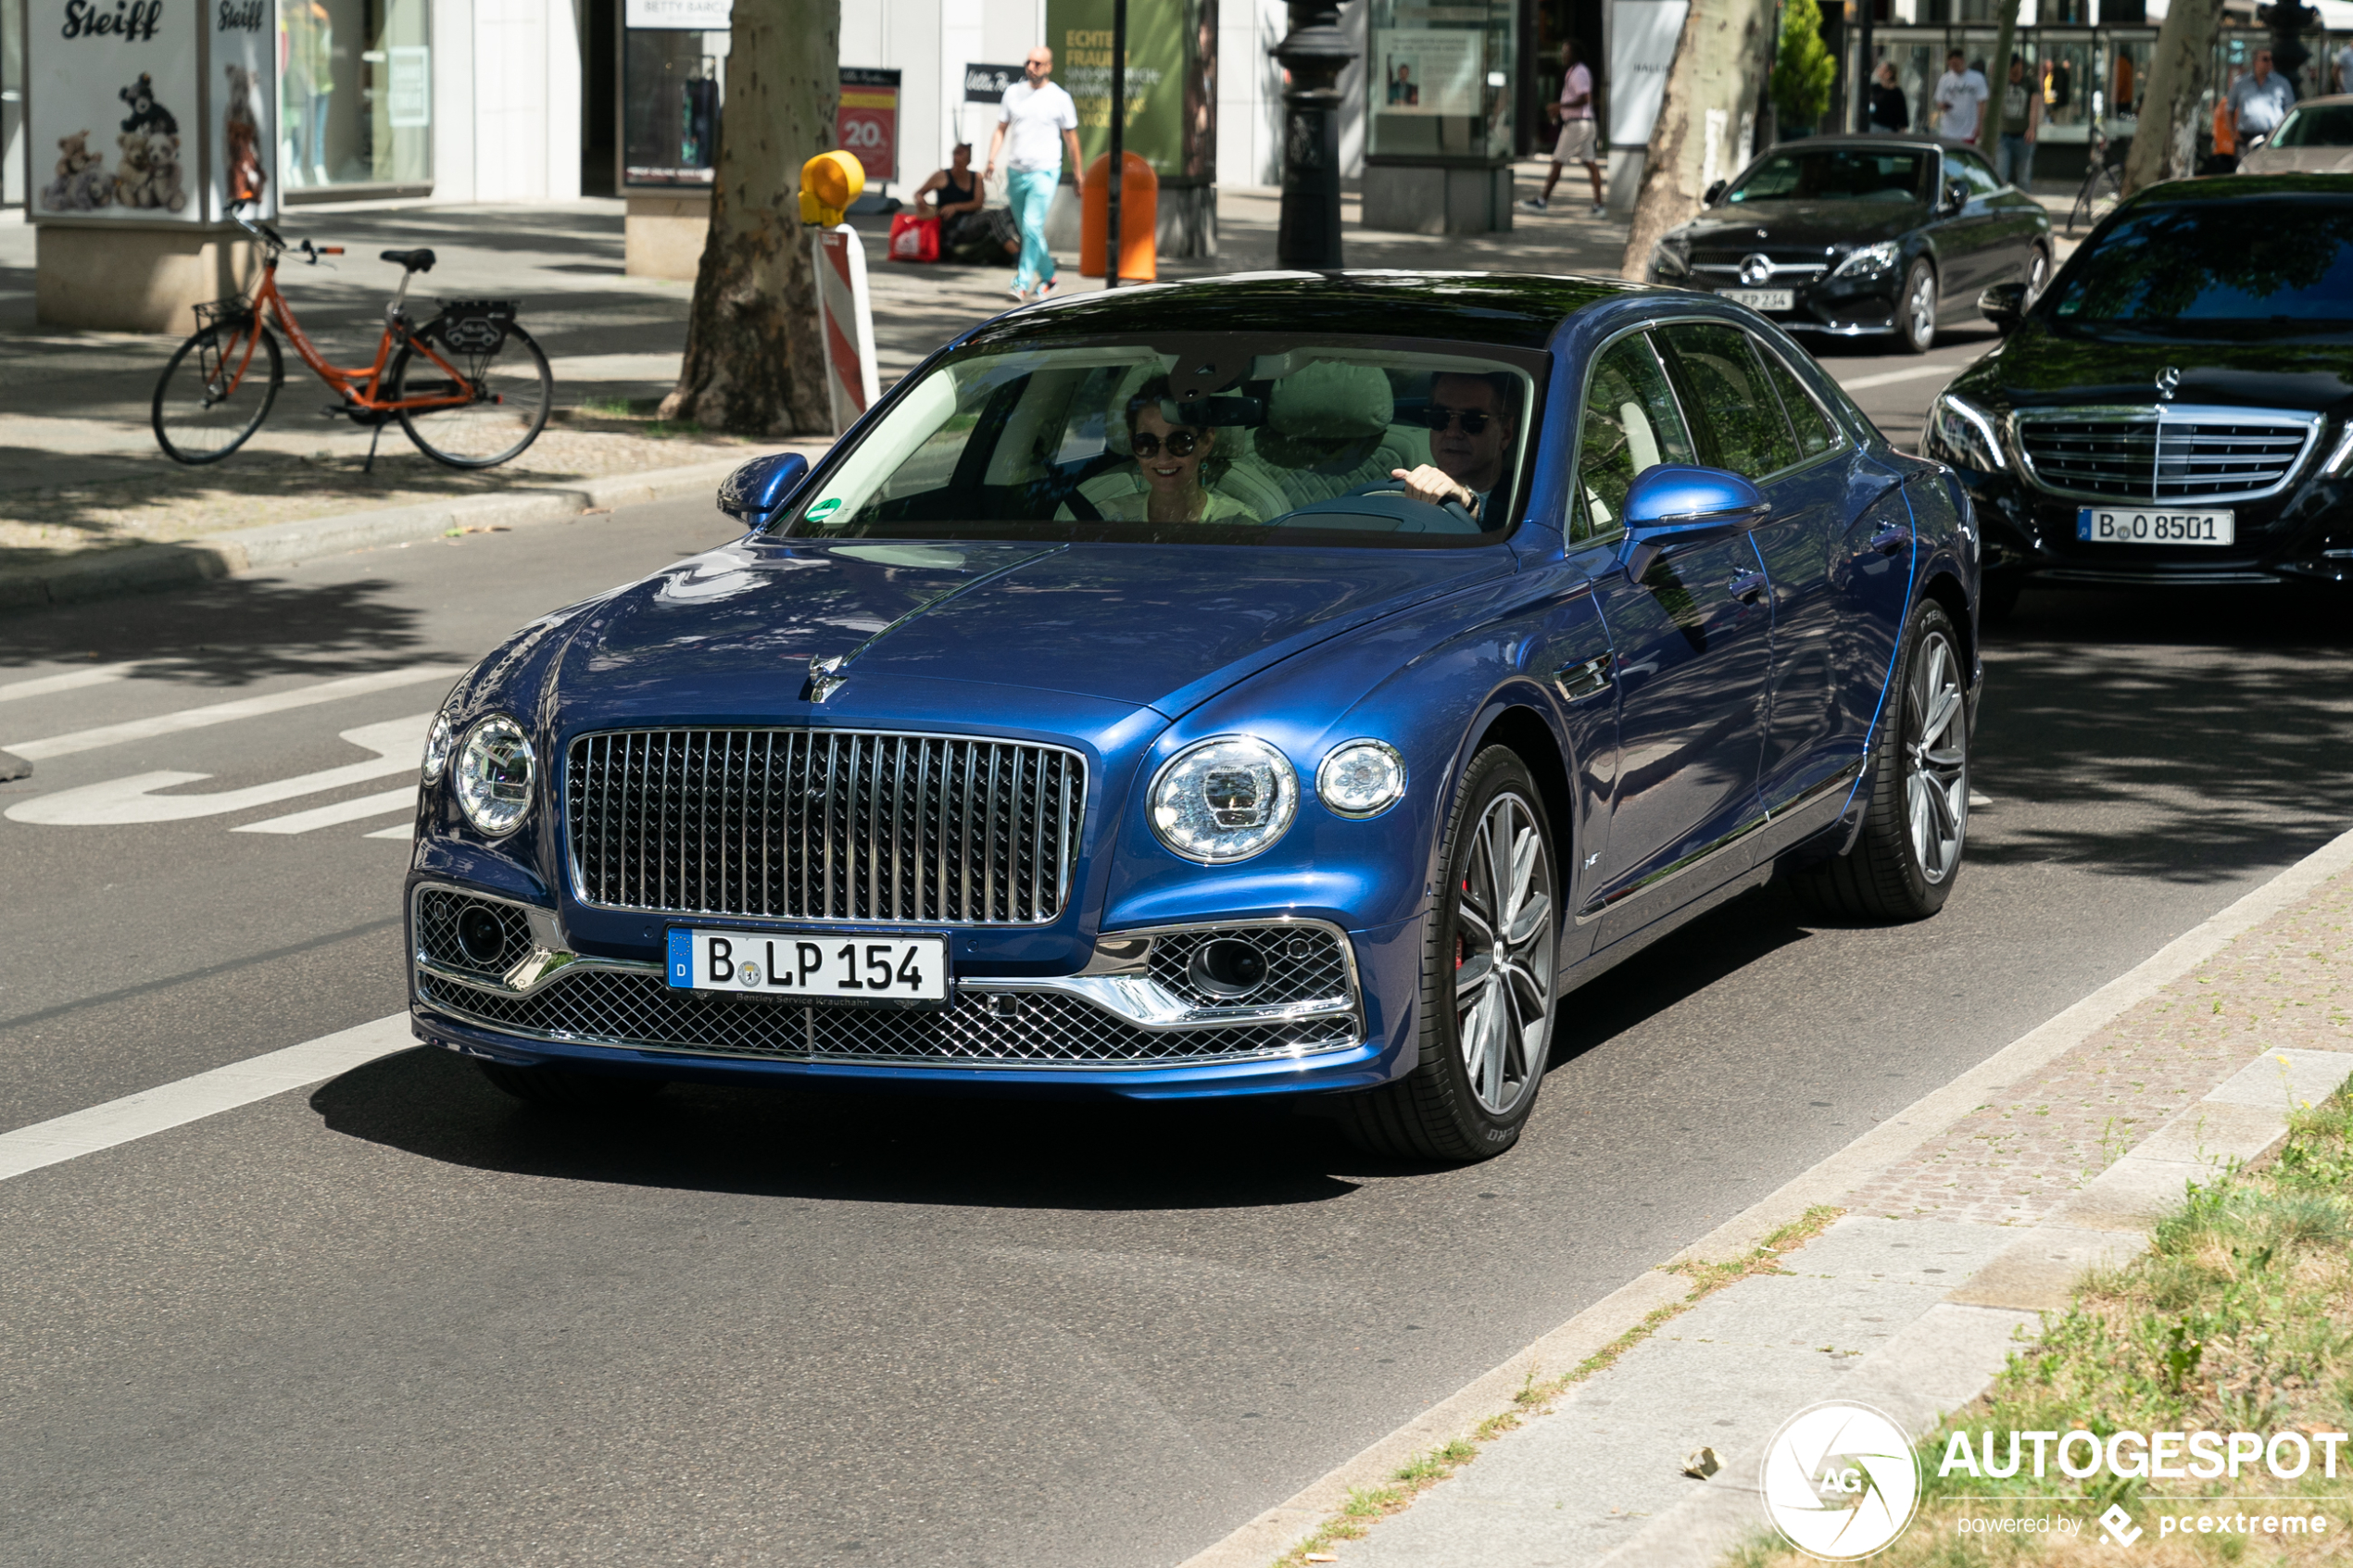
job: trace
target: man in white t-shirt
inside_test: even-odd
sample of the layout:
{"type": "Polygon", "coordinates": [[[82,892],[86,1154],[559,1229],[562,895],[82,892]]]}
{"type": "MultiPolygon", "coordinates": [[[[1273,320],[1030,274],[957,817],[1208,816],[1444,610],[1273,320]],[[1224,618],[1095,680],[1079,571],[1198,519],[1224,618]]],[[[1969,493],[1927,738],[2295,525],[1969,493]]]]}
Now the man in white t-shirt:
{"type": "Polygon", "coordinates": [[[1582,162],[1592,185],[1592,216],[1605,215],[1598,160],[1593,78],[1588,67],[1582,62],[1580,44],[1572,37],[1564,44],[1566,69],[1559,101],[1549,111],[1561,127],[1552,156],[1550,171],[1540,194],[1519,204],[1532,211],[1544,211],[1567,163],[1582,162]]]}
{"type": "Polygon", "coordinates": [[[1001,152],[1007,155],[1009,202],[1021,234],[1021,248],[1012,292],[1023,303],[1052,293],[1056,266],[1042,233],[1066,150],[1076,188],[1083,187],[1075,105],[1066,92],[1051,81],[1052,51],[1042,45],[1030,50],[1025,63],[1025,82],[1009,88],[1002,98],[983,181],[994,179],[1001,152]]]}
{"type": "Polygon", "coordinates": [[[1945,139],[1965,143],[1975,142],[1981,125],[1982,107],[1990,97],[1990,88],[1982,72],[1967,67],[1965,54],[1956,47],[1947,56],[1947,69],[1937,83],[1933,99],[1939,113],[1938,134],[1945,139]]]}

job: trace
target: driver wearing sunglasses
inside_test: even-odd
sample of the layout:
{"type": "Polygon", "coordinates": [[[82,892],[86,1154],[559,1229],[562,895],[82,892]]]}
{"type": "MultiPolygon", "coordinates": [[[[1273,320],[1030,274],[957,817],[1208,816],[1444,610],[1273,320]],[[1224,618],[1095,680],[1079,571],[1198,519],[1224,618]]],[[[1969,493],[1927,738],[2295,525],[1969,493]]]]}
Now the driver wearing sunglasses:
{"type": "Polygon", "coordinates": [[[1432,381],[1424,420],[1430,431],[1431,463],[1391,470],[1409,496],[1436,506],[1453,501],[1479,518],[1487,499],[1500,483],[1516,434],[1516,417],[1506,379],[1501,376],[1440,372],[1432,381]]]}

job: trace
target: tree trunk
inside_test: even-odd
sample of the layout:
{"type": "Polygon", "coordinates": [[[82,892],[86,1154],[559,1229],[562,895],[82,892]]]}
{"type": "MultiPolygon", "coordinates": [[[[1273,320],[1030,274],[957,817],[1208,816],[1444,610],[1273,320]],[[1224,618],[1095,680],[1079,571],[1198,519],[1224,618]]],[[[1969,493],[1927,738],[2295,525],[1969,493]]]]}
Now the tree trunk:
{"type": "Polygon", "coordinates": [[[799,211],[799,169],[806,159],[834,147],[838,100],[839,0],[736,0],[709,231],[698,269],[680,381],[661,407],[661,417],[740,434],[773,436],[831,430],[810,242],[799,211]]]}
{"type": "MultiPolygon", "coordinates": [[[[2138,121],[2138,130],[2124,169],[2123,185],[2126,195],[2162,181],[2189,177],[2195,172],[2196,138],[2202,98],[2209,84],[2211,61],[2221,14],[2220,0],[2173,0],[2160,29],[2138,121]]],[[[2110,105],[2111,114],[2131,107],[2110,105]]]]}
{"type": "Polygon", "coordinates": [[[1772,0],[1692,0],[1671,64],[1659,114],[1651,138],[1621,272],[1629,279],[1646,279],[1650,254],[1657,240],[1700,210],[1705,191],[1713,181],[1730,177],[1745,161],[1755,127],[1756,84],[1765,79],[1775,40],[1772,0]]]}
{"type": "MultiPolygon", "coordinates": [[[[2020,0],[2006,0],[2002,11],[1994,55],[1988,62],[1990,95],[1982,114],[1978,145],[1991,162],[1998,164],[2000,157],[2000,138],[2007,129],[2005,106],[2008,81],[2008,62],[2014,47],[2020,0]]],[[[2034,88],[2031,72],[2026,79],[2030,92],[2034,88]]]]}

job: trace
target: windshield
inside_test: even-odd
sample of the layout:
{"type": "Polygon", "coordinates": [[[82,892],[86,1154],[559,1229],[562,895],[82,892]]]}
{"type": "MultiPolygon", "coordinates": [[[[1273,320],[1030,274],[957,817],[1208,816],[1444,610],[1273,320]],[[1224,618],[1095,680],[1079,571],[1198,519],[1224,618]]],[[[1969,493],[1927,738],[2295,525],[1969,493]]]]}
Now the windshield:
{"type": "Polygon", "coordinates": [[[1923,152],[1850,148],[1774,153],[1729,192],[1728,201],[1738,203],[1775,200],[1861,201],[1903,204],[1929,199],[1932,157],[1923,152]]]}
{"type": "Polygon", "coordinates": [[[2279,147],[2353,147],[2353,104],[2335,104],[2300,107],[2291,111],[2269,144],[2279,147]]]}
{"type": "Polygon", "coordinates": [[[1208,336],[1158,349],[1144,344],[1091,344],[968,353],[932,369],[828,471],[783,528],[791,537],[971,539],[1448,547],[1491,544],[1504,535],[1525,450],[1535,384],[1527,370],[1470,347],[1274,344],[1208,336]]]}
{"type": "Polygon", "coordinates": [[[2208,335],[2262,326],[2293,332],[2319,325],[2334,331],[2353,322],[2353,204],[2336,199],[2239,199],[2226,202],[2169,205],[2129,214],[2099,238],[2095,248],[2078,255],[2047,297],[2050,317],[2061,324],[2111,323],[2208,335]]]}

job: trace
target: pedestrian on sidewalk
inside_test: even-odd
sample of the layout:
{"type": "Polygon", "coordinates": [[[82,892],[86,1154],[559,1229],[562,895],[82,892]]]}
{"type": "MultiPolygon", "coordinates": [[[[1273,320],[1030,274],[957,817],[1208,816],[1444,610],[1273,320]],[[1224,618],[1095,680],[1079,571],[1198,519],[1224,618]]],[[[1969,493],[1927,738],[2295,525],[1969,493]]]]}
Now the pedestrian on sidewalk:
{"type": "Polygon", "coordinates": [[[2273,56],[2269,48],[2256,50],[2249,72],[2231,87],[2228,101],[2232,113],[2234,142],[2244,151],[2250,137],[2266,136],[2275,131],[2296,101],[2296,91],[2286,77],[2272,70],[2273,56]]]}
{"type": "Polygon", "coordinates": [[[2042,106],[2042,95],[2028,80],[2022,57],[2013,53],[2009,60],[2008,78],[2005,87],[2005,111],[1996,156],[1997,178],[2023,192],[2031,192],[2032,170],[2042,106]]]}
{"type": "Polygon", "coordinates": [[[1982,105],[1991,97],[1990,89],[1982,72],[1967,66],[1964,52],[1957,47],[1948,53],[1947,69],[1935,86],[1934,100],[1939,116],[1937,130],[1939,136],[1960,143],[1974,143],[1980,129],[1982,105]]]}
{"type": "Polygon", "coordinates": [[[1045,241],[1044,231],[1054,191],[1058,188],[1065,151],[1071,166],[1074,190],[1084,193],[1075,105],[1067,93],[1051,80],[1053,51],[1042,45],[1030,49],[1025,63],[1025,81],[1008,89],[1002,99],[983,181],[995,179],[1000,152],[1007,156],[1009,202],[1021,235],[1020,256],[1011,292],[1022,303],[1051,294],[1057,267],[1045,241]]]}
{"type": "Polygon", "coordinates": [[[1877,68],[1869,92],[1867,130],[1900,133],[1909,130],[1908,104],[1899,83],[1896,68],[1893,61],[1882,61],[1877,68]]]}
{"type": "Polygon", "coordinates": [[[1519,204],[1530,211],[1544,211],[1567,162],[1582,162],[1591,182],[1592,195],[1591,214],[1597,217],[1606,214],[1600,168],[1597,159],[1597,124],[1594,113],[1594,85],[1592,72],[1582,61],[1580,45],[1573,36],[1565,44],[1566,69],[1559,102],[1548,107],[1549,117],[1559,121],[1560,130],[1551,158],[1551,168],[1541,194],[1519,204]]]}

